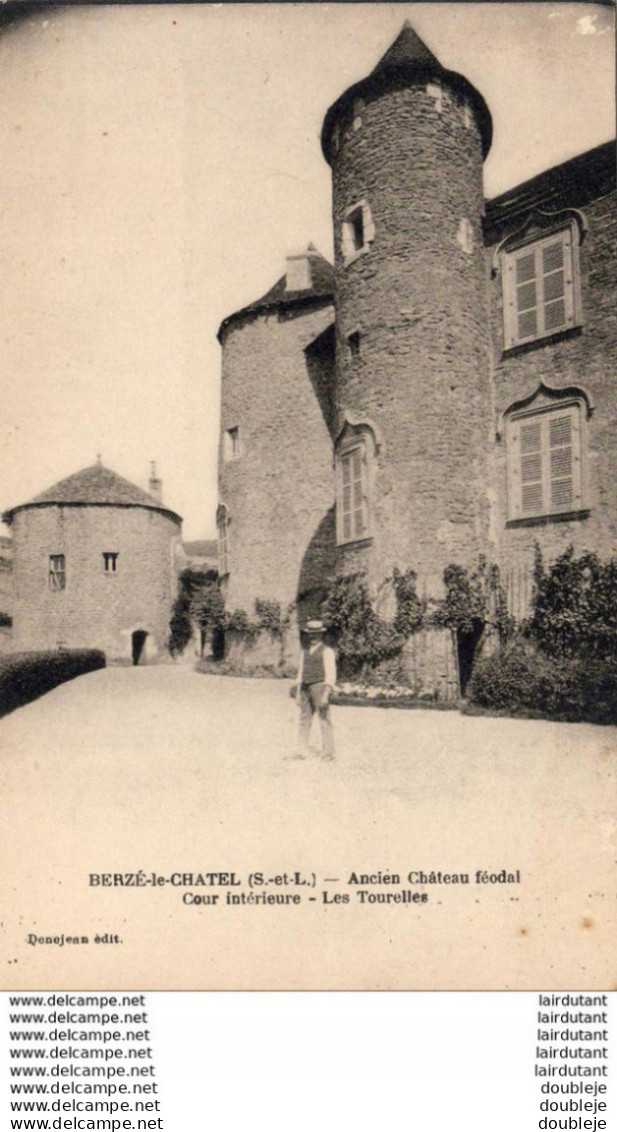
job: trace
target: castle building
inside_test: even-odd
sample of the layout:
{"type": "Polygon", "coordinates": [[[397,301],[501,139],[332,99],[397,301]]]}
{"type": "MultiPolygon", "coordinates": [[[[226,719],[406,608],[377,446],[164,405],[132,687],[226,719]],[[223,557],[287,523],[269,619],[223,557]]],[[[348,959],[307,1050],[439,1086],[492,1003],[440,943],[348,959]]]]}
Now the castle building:
{"type": "Polygon", "coordinates": [[[527,613],[536,540],[549,561],[570,545],[608,557],[617,550],[617,409],[614,382],[617,324],[612,256],[616,237],[614,147],[606,143],[486,202],[481,169],[491,144],[492,116],[481,94],[462,75],[446,70],[408,24],[370,74],[343,93],[325,114],[321,147],[333,174],[334,268],[313,247],[288,259],[286,273],[264,297],[224,319],[219,332],[222,349],[222,409],[218,523],[220,562],[229,607],[252,608],[255,598],[276,598],[285,606],[296,603],[299,619],[315,612],[333,575],[364,572],[377,603],[388,609],[387,579],[395,568],[416,570],[423,594],[440,595],[443,571],[452,562],[472,570],[483,556],[500,567],[513,616],[527,613]]]}
{"type": "Polygon", "coordinates": [[[138,664],[165,654],[171,608],[176,592],[176,562],[181,542],[181,517],[161,504],[161,482],[152,471],[149,494],[98,463],[72,475],[30,500],[7,511],[2,519],[12,527],[14,572],[12,651],[55,649],[61,647],[90,647],[104,650],[108,660],[124,660],[138,664]]]}

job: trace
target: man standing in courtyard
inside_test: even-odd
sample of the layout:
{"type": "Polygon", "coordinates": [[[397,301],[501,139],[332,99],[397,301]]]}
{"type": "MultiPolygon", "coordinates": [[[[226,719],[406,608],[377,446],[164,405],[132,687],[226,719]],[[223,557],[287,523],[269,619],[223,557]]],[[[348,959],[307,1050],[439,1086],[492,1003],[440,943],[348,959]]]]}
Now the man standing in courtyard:
{"type": "Polygon", "coordinates": [[[300,710],[298,758],[305,758],[309,750],[309,734],[314,713],[318,713],[320,722],[322,743],[322,760],[327,761],[334,761],[334,742],[329,702],[336,680],[336,661],[333,649],[324,643],[325,626],[321,620],[309,620],[305,627],[297,679],[296,693],[300,710]]]}

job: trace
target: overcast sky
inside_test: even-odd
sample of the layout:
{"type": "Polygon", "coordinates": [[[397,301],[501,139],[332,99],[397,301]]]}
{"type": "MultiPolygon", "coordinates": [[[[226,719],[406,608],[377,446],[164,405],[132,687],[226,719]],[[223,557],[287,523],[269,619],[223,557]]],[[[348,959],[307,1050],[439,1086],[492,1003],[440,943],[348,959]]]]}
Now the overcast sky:
{"type": "Polygon", "coordinates": [[[285,256],[313,242],[331,258],[329,170],[321,155],[319,136],[325,110],[344,89],[370,71],[407,18],[444,65],[465,74],[483,94],[494,116],[494,144],[485,166],[485,195],[493,196],[538,172],[612,137],[615,114],[612,11],[602,6],[561,3],[181,5],[81,7],[46,13],[4,31],[0,40],[0,152],[1,156],[0,243],[5,283],[0,315],[3,390],[0,412],[0,509],[15,505],[97,459],[144,487],[151,459],[156,459],[166,503],[185,517],[185,538],[209,537],[214,531],[220,366],[216,329],[224,316],[264,292],[284,272],[285,256]]]}

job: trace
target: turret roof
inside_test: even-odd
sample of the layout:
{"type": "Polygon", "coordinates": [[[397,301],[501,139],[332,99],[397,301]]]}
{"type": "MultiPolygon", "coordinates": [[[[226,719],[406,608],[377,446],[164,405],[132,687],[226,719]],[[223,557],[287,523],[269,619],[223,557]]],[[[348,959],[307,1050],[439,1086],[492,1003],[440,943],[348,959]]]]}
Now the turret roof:
{"type": "Polygon", "coordinates": [[[324,122],[321,139],[324,156],[330,163],[330,139],[336,120],[358,97],[375,98],[389,90],[403,88],[419,81],[436,80],[457,91],[473,106],[482,138],[484,158],[489,151],[492,138],[492,121],[490,112],[483,97],[465,77],[455,72],[447,70],[406,21],[398,35],[371,73],[344,92],[328,110],[324,122]]]}
{"type": "Polygon", "coordinates": [[[4,520],[10,522],[16,512],[25,508],[49,505],[102,505],[126,507],[137,506],[168,513],[180,521],[180,516],[164,507],[156,498],[104,466],[99,462],[63,479],[25,503],[10,509],[4,516],[4,520]]]}
{"type": "Polygon", "coordinates": [[[417,34],[406,20],[398,35],[371,73],[375,74],[393,67],[415,65],[441,67],[439,61],[417,34]]]}

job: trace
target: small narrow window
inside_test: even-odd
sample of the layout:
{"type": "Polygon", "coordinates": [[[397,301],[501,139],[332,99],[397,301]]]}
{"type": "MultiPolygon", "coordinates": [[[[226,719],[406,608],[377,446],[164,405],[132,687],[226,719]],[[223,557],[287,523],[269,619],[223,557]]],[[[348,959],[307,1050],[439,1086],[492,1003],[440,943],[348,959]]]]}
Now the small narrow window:
{"type": "Polygon", "coordinates": [[[360,201],[347,210],[343,220],[341,238],[341,249],[345,262],[350,262],[358,255],[369,250],[369,246],[375,235],[375,230],[369,206],[365,201],[360,201]]]}
{"type": "Polygon", "coordinates": [[[117,573],[119,552],[113,552],[107,551],[102,553],[103,563],[103,569],[105,574],[113,574],[117,573]]]}
{"type": "Polygon", "coordinates": [[[358,251],[363,247],[365,242],[364,233],[364,220],[362,208],[357,208],[352,213],[347,220],[348,227],[351,245],[354,251],[358,251]]]}
{"type": "Polygon", "coordinates": [[[240,454],[240,434],[239,427],[236,426],[227,430],[224,435],[224,441],[223,445],[224,451],[224,459],[229,460],[237,458],[240,454]]]}
{"type": "Polygon", "coordinates": [[[49,588],[53,591],[59,591],[66,589],[66,564],[65,555],[61,554],[54,554],[49,556],[49,588]]]}

